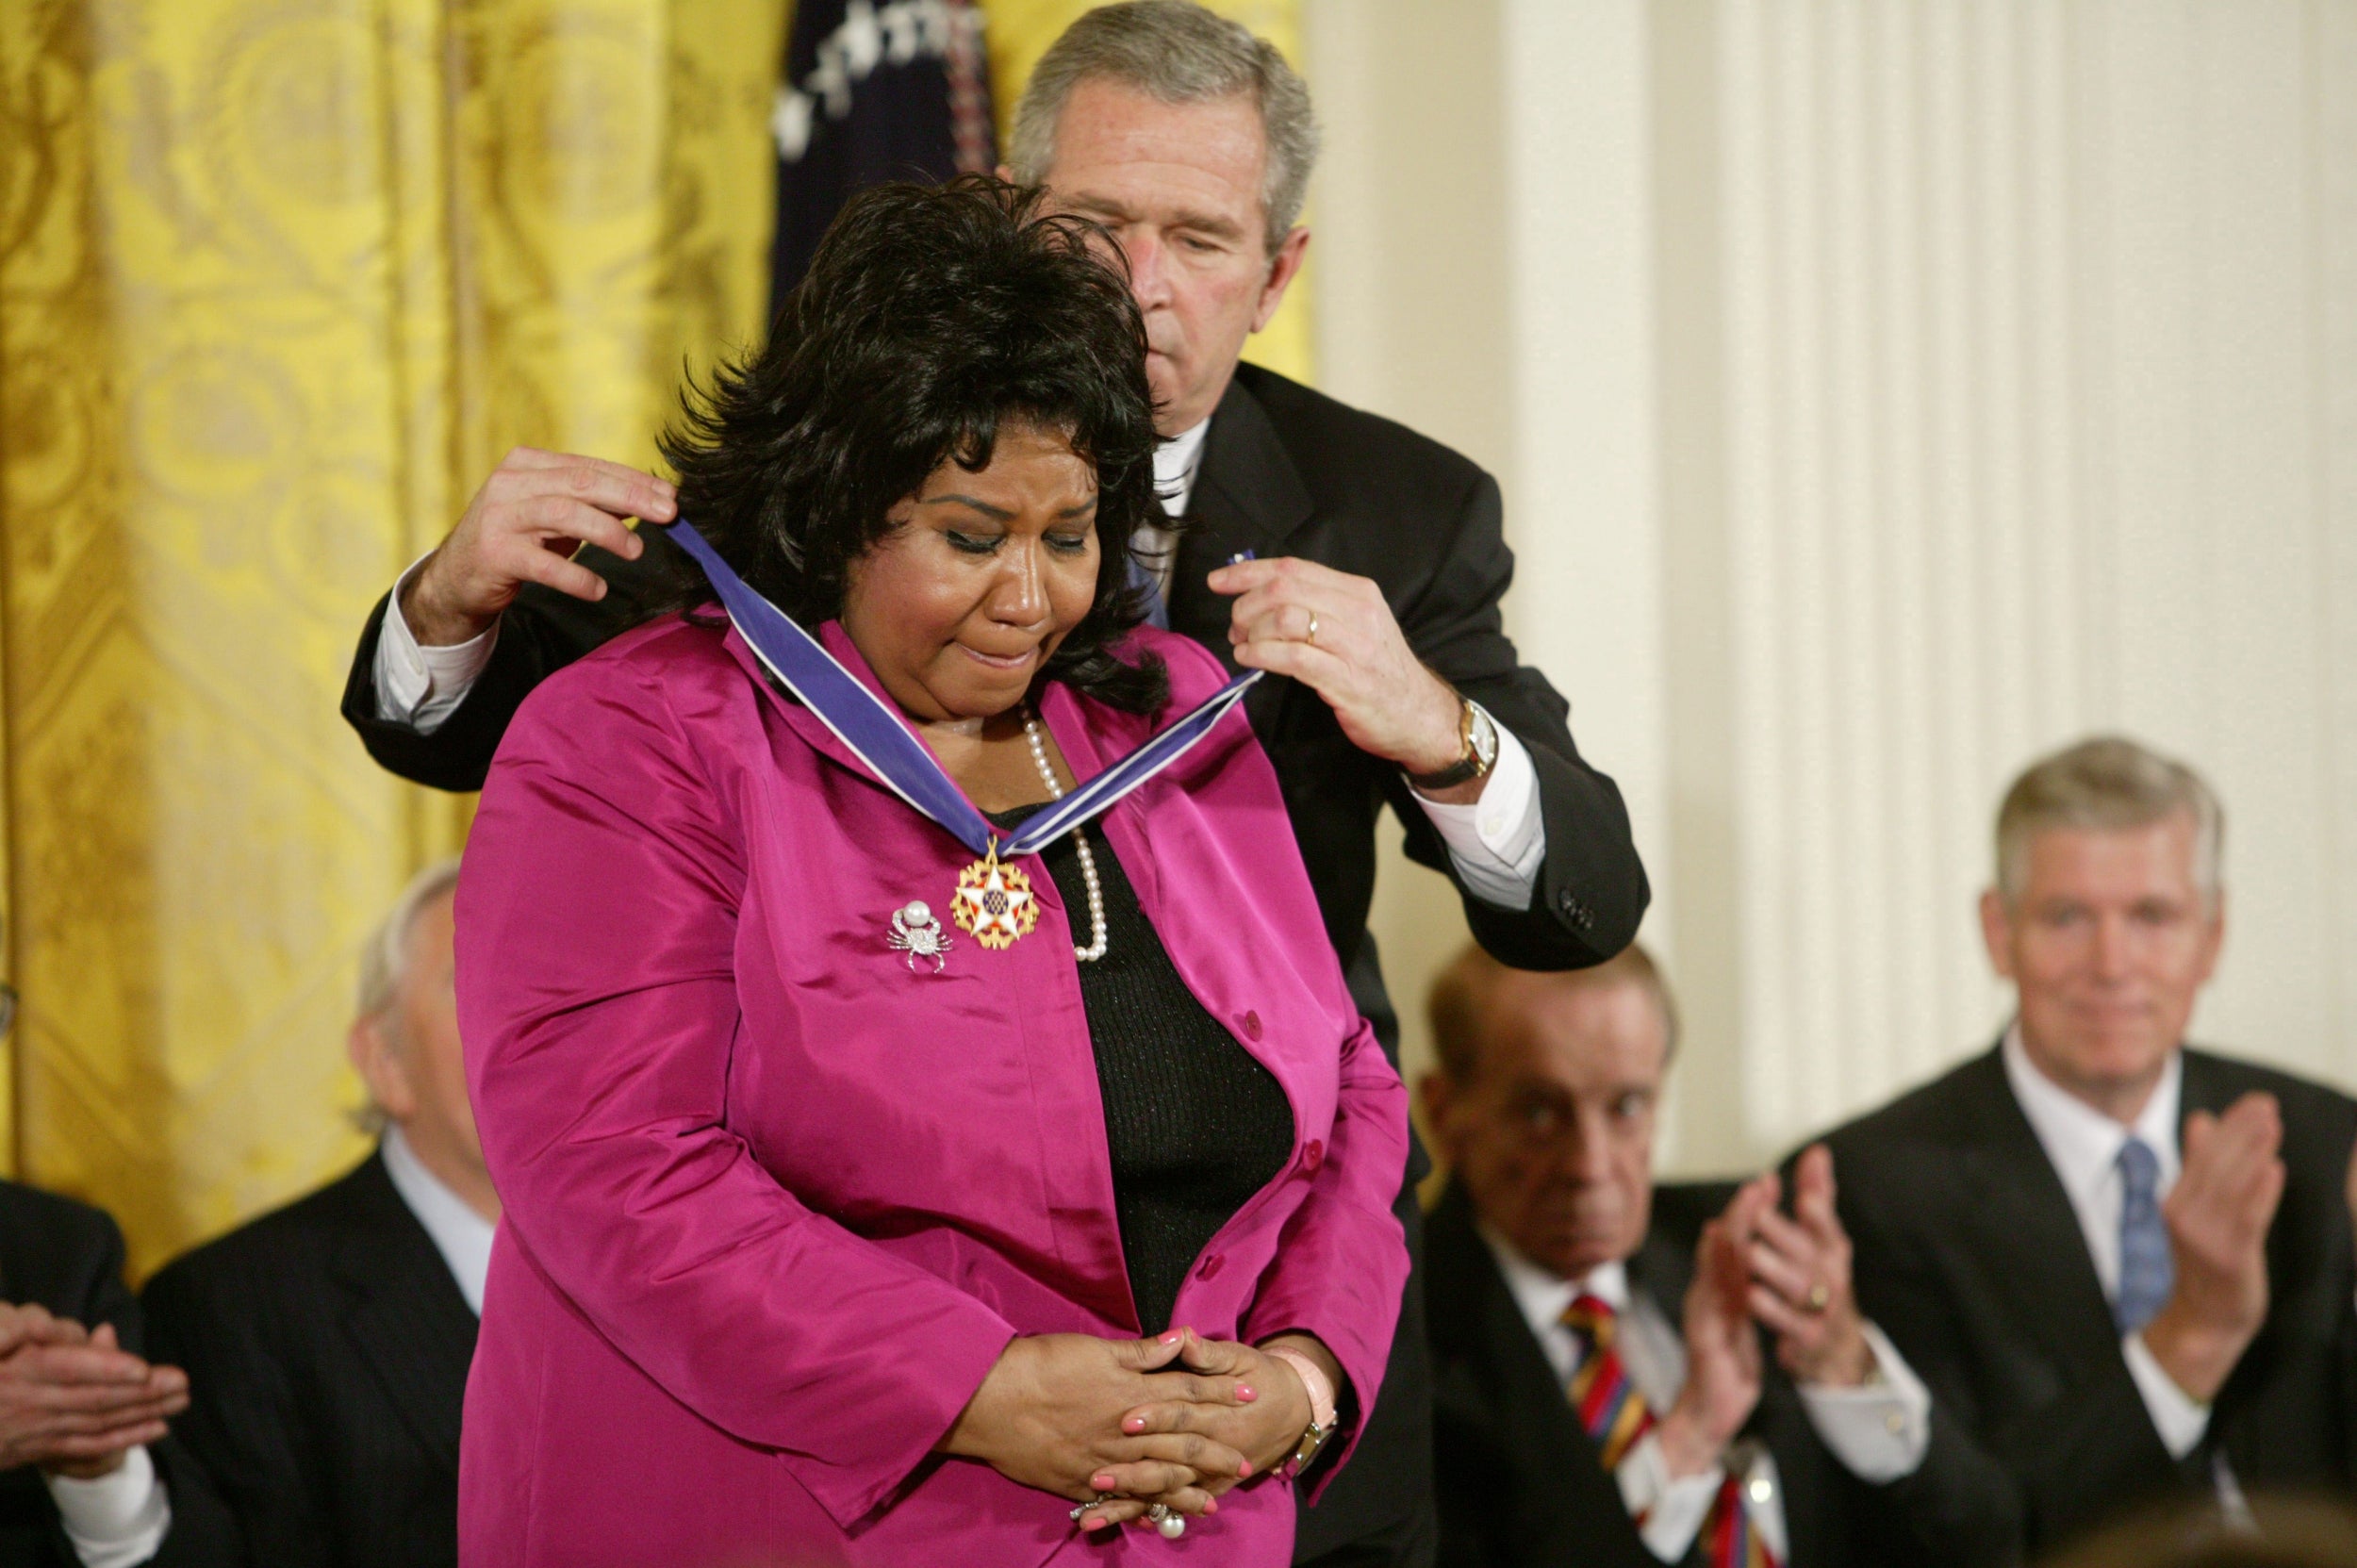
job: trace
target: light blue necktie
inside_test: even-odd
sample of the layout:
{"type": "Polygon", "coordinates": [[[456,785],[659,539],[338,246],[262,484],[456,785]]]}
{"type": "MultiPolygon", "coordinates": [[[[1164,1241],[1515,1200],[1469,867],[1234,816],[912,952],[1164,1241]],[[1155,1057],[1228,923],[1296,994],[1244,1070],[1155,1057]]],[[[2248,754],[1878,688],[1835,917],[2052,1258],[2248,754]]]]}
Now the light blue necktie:
{"type": "Polygon", "coordinates": [[[1140,556],[1133,554],[1129,561],[1129,576],[1132,586],[1144,591],[1147,597],[1147,623],[1161,630],[1169,630],[1169,623],[1167,604],[1155,573],[1140,556]]]}
{"type": "Polygon", "coordinates": [[[2152,1147],[2133,1136],[2122,1147],[2117,1158],[2122,1180],[2119,1279],[2112,1312],[2122,1335],[2136,1332],[2150,1321],[2168,1296],[2173,1281],[2173,1263],[2168,1232],[2160,1209],[2158,1195],[2159,1160],[2152,1147]]]}

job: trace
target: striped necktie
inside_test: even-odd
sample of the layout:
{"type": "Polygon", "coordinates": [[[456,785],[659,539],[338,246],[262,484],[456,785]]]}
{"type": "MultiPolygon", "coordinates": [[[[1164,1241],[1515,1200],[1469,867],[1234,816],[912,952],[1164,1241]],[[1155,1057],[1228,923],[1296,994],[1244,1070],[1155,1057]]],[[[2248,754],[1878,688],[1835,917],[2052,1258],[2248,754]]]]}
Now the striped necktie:
{"type": "Polygon", "coordinates": [[[1712,1568],[1782,1568],[1752,1516],[1745,1496],[1747,1481],[1731,1461],[1699,1537],[1706,1562],[1712,1568]]]}
{"type": "Polygon", "coordinates": [[[1563,1312],[1560,1322],[1579,1337],[1584,1354],[1569,1383],[1568,1395],[1582,1427],[1596,1445],[1604,1467],[1612,1472],[1655,1422],[1653,1413],[1628,1377],[1617,1346],[1617,1312],[1609,1304],[1592,1294],[1581,1293],[1563,1312]]]}
{"type": "MultiPolygon", "coordinates": [[[[1578,1337],[1584,1353],[1568,1387],[1568,1397],[1585,1431],[1594,1443],[1606,1471],[1614,1471],[1655,1423],[1650,1406],[1629,1378],[1618,1347],[1618,1312],[1600,1297],[1583,1292],[1565,1311],[1559,1321],[1578,1337]]],[[[1747,1511],[1742,1477],[1731,1464],[1697,1539],[1709,1568],[1782,1568],[1747,1511]]]]}

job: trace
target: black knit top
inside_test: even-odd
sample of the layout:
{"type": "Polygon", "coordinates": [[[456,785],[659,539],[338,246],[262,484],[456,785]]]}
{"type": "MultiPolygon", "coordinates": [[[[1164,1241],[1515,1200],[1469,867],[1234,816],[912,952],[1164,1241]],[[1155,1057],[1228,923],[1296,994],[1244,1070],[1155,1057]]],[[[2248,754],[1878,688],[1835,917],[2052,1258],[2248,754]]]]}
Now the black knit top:
{"type": "MultiPolygon", "coordinates": [[[[1109,941],[1105,956],[1078,967],[1103,1102],[1120,1238],[1142,1329],[1150,1336],[1165,1329],[1184,1278],[1218,1229],[1289,1163],[1295,1132],[1291,1107],[1277,1080],[1214,1018],[1183,982],[1098,824],[1085,826],[1102,893],[1109,941]]],[[[1065,834],[1043,853],[1080,946],[1093,941],[1085,882],[1073,834],[1065,834]]],[[[991,815],[1002,829],[1014,826],[1041,807],[991,815]]]]}

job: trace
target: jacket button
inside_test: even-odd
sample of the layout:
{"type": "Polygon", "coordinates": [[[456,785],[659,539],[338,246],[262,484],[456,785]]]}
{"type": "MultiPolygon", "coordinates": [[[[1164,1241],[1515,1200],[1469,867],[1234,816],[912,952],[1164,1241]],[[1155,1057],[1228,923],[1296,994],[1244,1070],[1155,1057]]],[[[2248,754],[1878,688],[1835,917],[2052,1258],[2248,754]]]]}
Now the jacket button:
{"type": "Polygon", "coordinates": [[[1302,1151],[1300,1164],[1305,1175],[1314,1175],[1322,1166],[1325,1154],[1324,1145],[1321,1140],[1313,1139],[1308,1142],[1302,1151]]]}
{"type": "Polygon", "coordinates": [[[1567,916],[1577,908],[1578,900],[1569,889],[1558,891],[1557,901],[1558,909],[1567,916]]]}
{"type": "Polygon", "coordinates": [[[1243,1021],[1243,1029],[1247,1037],[1255,1041],[1261,1040],[1262,1033],[1262,1024],[1256,1011],[1248,1011],[1244,1015],[1243,1021]]]}
{"type": "Polygon", "coordinates": [[[1204,1258],[1198,1267],[1196,1274],[1199,1279],[1207,1281],[1217,1276],[1224,1264],[1224,1255],[1214,1252],[1204,1258]]]}

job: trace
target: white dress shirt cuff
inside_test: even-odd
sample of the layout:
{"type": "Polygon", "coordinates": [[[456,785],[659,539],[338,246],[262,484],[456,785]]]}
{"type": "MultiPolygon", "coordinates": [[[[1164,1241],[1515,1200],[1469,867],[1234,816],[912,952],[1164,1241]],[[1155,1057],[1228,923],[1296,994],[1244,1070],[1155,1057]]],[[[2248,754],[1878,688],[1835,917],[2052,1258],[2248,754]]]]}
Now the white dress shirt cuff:
{"type": "Polygon", "coordinates": [[[1722,1484],[1723,1471],[1717,1467],[1684,1477],[1672,1477],[1657,1437],[1650,1434],[1639,1442],[1623,1460],[1615,1474],[1624,1504],[1648,1549],[1661,1561],[1673,1563],[1684,1560],[1706,1520],[1722,1484]]]}
{"type": "Polygon", "coordinates": [[[44,1477],[69,1541],[85,1568],[129,1568],[151,1560],[162,1543],[173,1521],[169,1499],[144,1445],[128,1450],[124,1464],[108,1475],[87,1480],[45,1474],[44,1477]]]}
{"type": "Polygon", "coordinates": [[[1870,1322],[1862,1327],[1879,1376],[1855,1388],[1801,1383],[1798,1389],[1808,1420],[1825,1445],[1853,1475],[1871,1484],[1884,1484],[1912,1474],[1920,1466],[1929,1446],[1931,1394],[1879,1329],[1870,1322]]]}
{"type": "Polygon", "coordinates": [[[401,609],[403,592],[427,557],[421,557],[404,572],[395,585],[380,631],[374,666],[378,718],[404,725],[421,735],[433,734],[459,706],[490,660],[498,635],[498,622],[470,641],[446,647],[424,647],[418,642],[401,609]]]}
{"type": "Polygon", "coordinates": [[[2177,1384],[2145,1345],[2140,1332],[2124,1337],[2122,1344],[2123,1357],[2157,1434],[2173,1459],[2183,1459],[2200,1444],[2205,1434],[2211,1407],[2191,1397],[2177,1384]]]}
{"type": "Polygon", "coordinates": [[[1410,790],[1448,849],[1451,860],[1468,890],[1482,901],[1517,912],[1528,907],[1545,859],[1544,824],[1534,764],[1520,739],[1499,726],[1497,757],[1478,800],[1467,804],[1443,803],[1410,790]]]}

